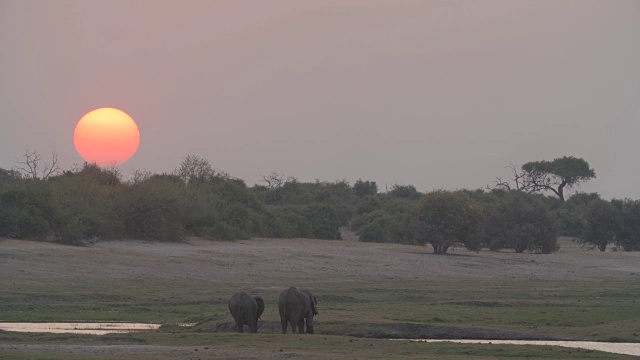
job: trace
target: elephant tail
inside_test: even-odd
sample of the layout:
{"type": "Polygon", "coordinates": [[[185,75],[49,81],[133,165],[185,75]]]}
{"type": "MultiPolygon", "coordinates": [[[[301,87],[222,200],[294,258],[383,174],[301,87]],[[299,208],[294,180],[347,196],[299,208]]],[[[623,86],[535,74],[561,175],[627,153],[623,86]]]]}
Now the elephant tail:
{"type": "Polygon", "coordinates": [[[318,315],[317,307],[316,303],[317,303],[315,296],[311,295],[310,294],[311,300],[311,307],[313,315],[318,315]]]}

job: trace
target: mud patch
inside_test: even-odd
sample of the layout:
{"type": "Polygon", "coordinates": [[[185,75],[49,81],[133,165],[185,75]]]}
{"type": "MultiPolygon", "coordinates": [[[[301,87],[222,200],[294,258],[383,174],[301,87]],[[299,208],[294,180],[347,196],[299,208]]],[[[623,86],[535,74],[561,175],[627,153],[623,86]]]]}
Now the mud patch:
{"type": "Polygon", "coordinates": [[[479,307],[512,307],[512,305],[505,303],[496,302],[478,301],[464,301],[460,302],[451,302],[448,304],[464,306],[479,307]]]}
{"type": "MultiPolygon", "coordinates": [[[[391,339],[465,339],[488,340],[569,340],[562,338],[558,338],[542,334],[538,334],[470,328],[459,328],[443,326],[435,326],[420,324],[361,324],[353,329],[349,329],[342,331],[328,331],[322,329],[322,322],[315,322],[315,326],[316,334],[347,336],[366,338],[391,339]]],[[[198,327],[195,331],[204,332],[233,332],[234,323],[230,322],[198,327]]],[[[258,332],[276,334],[281,333],[281,324],[278,322],[260,321],[258,325],[258,332]]],[[[249,331],[246,327],[244,331],[249,331]]]]}
{"type": "MultiPolygon", "coordinates": [[[[485,339],[489,340],[493,339],[510,340],[566,340],[545,335],[537,334],[470,328],[460,328],[441,326],[435,326],[419,324],[361,324],[357,329],[340,333],[326,333],[332,335],[342,335],[367,338],[408,339],[485,339]]],[[[321,332],[321,327],[319,323],[316,327],[319,334],[327,332],[321,332]]]]}

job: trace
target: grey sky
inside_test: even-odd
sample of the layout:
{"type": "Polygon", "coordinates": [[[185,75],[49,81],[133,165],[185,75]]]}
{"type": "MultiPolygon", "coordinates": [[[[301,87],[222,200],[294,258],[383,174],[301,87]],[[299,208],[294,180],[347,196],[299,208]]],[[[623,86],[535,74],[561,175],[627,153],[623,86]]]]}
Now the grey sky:
{"type": "Polygon", "coordinates": [[[539,0],[429,1],[376,0],[176,1],[34,1],[0,0],[0,168],[11,168],[26,149],[37,150],[45,157],[55,150],[64,169],[83,161],[73,147],[73,130],[81,115],[100,106],[118,107],[131,115],[139,125],[142,140],[137,154],[119,169],[127,176],[135,169],[170,173],[188,153],[207,159],[216,167],[252,184],[273,170],[304,181],[373,179],[383,191],[386,184],[410,184],[425,192],[433,189],[482,188],[499,176],[508,176],[506,165],[570,155],[585,158],[596,171],[598,177],[580,190],[600,192],[606,198],[640,198],[640,140],[640,1],[539,0]]]}

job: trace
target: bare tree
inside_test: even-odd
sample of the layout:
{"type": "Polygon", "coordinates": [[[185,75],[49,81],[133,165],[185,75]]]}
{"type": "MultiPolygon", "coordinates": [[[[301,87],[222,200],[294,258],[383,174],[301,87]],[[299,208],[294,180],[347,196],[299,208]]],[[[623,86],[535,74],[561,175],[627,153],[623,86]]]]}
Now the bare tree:
{"type": "Polygon", "coordinates": [[[276,172],[272,172],[268,175],[261,175],[262,180],[260,181],[264,183],[265,183],[267,188],[272,189],[279,188],[283,186],[286,182],[285,178],[285,174],[279,174],[276,172]]]}
{"type": "Polygon", "coordinates": [[[135,170],[130,180],[129,181],[130,184],[138,184],[143,182],[147,180],[152,177],[153,173],[147,170],[144,170],[139,169],[135,170]]]}
{"type": "MultiPolygon", "coordinates": [[[[516,190],[528,192],[527,190],[528,188],[525,182],[526,174],[523,170],[518,171],[515,165],[509,162],[509,166],[504,167],[511,171],[511,177],[506,180],[503,180],[502,177],[496,177],[496,180],[494,182],[494,189],[500,189],[509,191],[512,190],[516,190]]],[[[491,188],[487,185],[487,189],[491,190],[491,188]]]]}
{"type": "Polygon", "coordinates": [[[23,156],[22,160],[16,159],[18,165],[14,167],[14,170],[21,174],[21,177],[35,179],[47,179],[52,176],[57,175],[63,171],[58,165],[58,154],[55,152],[52,153],[51,164],[46,162],[42,165],[42,169],[40,170],[41,161],[42,159],[40,155],[37,151],[31,151],[27,150],[23,156]]]}

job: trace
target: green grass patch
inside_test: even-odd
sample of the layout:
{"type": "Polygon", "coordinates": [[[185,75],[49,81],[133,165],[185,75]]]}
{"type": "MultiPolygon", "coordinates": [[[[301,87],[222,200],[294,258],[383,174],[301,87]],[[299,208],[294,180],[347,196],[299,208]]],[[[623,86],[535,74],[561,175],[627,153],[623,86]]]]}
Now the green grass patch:
{"type": "MultiPolygon", "coordinates": [[[[357,329],[360,324],[393,324],[406,323],[479,328],[539,334],[555,337],[593,340],[624,339],[637,339],[640,332],[640,323],[631,320],[640,318],[640,285],[614,281],[570,282],[521,282],[475,281],[467,282],[422,284],[418,283],[389,284],[385,286],[321,287],[314,289],[319,301],[318,331],[327,330],[332,333],[357,329]]],[[[0,312],[3,321],[116,321],[166,323],[189,323],[207,320],[216,323],[230,321],[225,296],[215,292],[191,291],[187,288],[182,294],[173,293],[175,286],[149,283],[142,283],[139,287],[117,294],[86,289],[81,292],[66,291],[53,287],[46,292],[31,292],[25,286],[19,291],[6,290],[0,293],[0,312]]],[[[277,310],[277,290],[265,297],[266,309],[261,319],[268,321],[279,321],[277,310]]]]}

